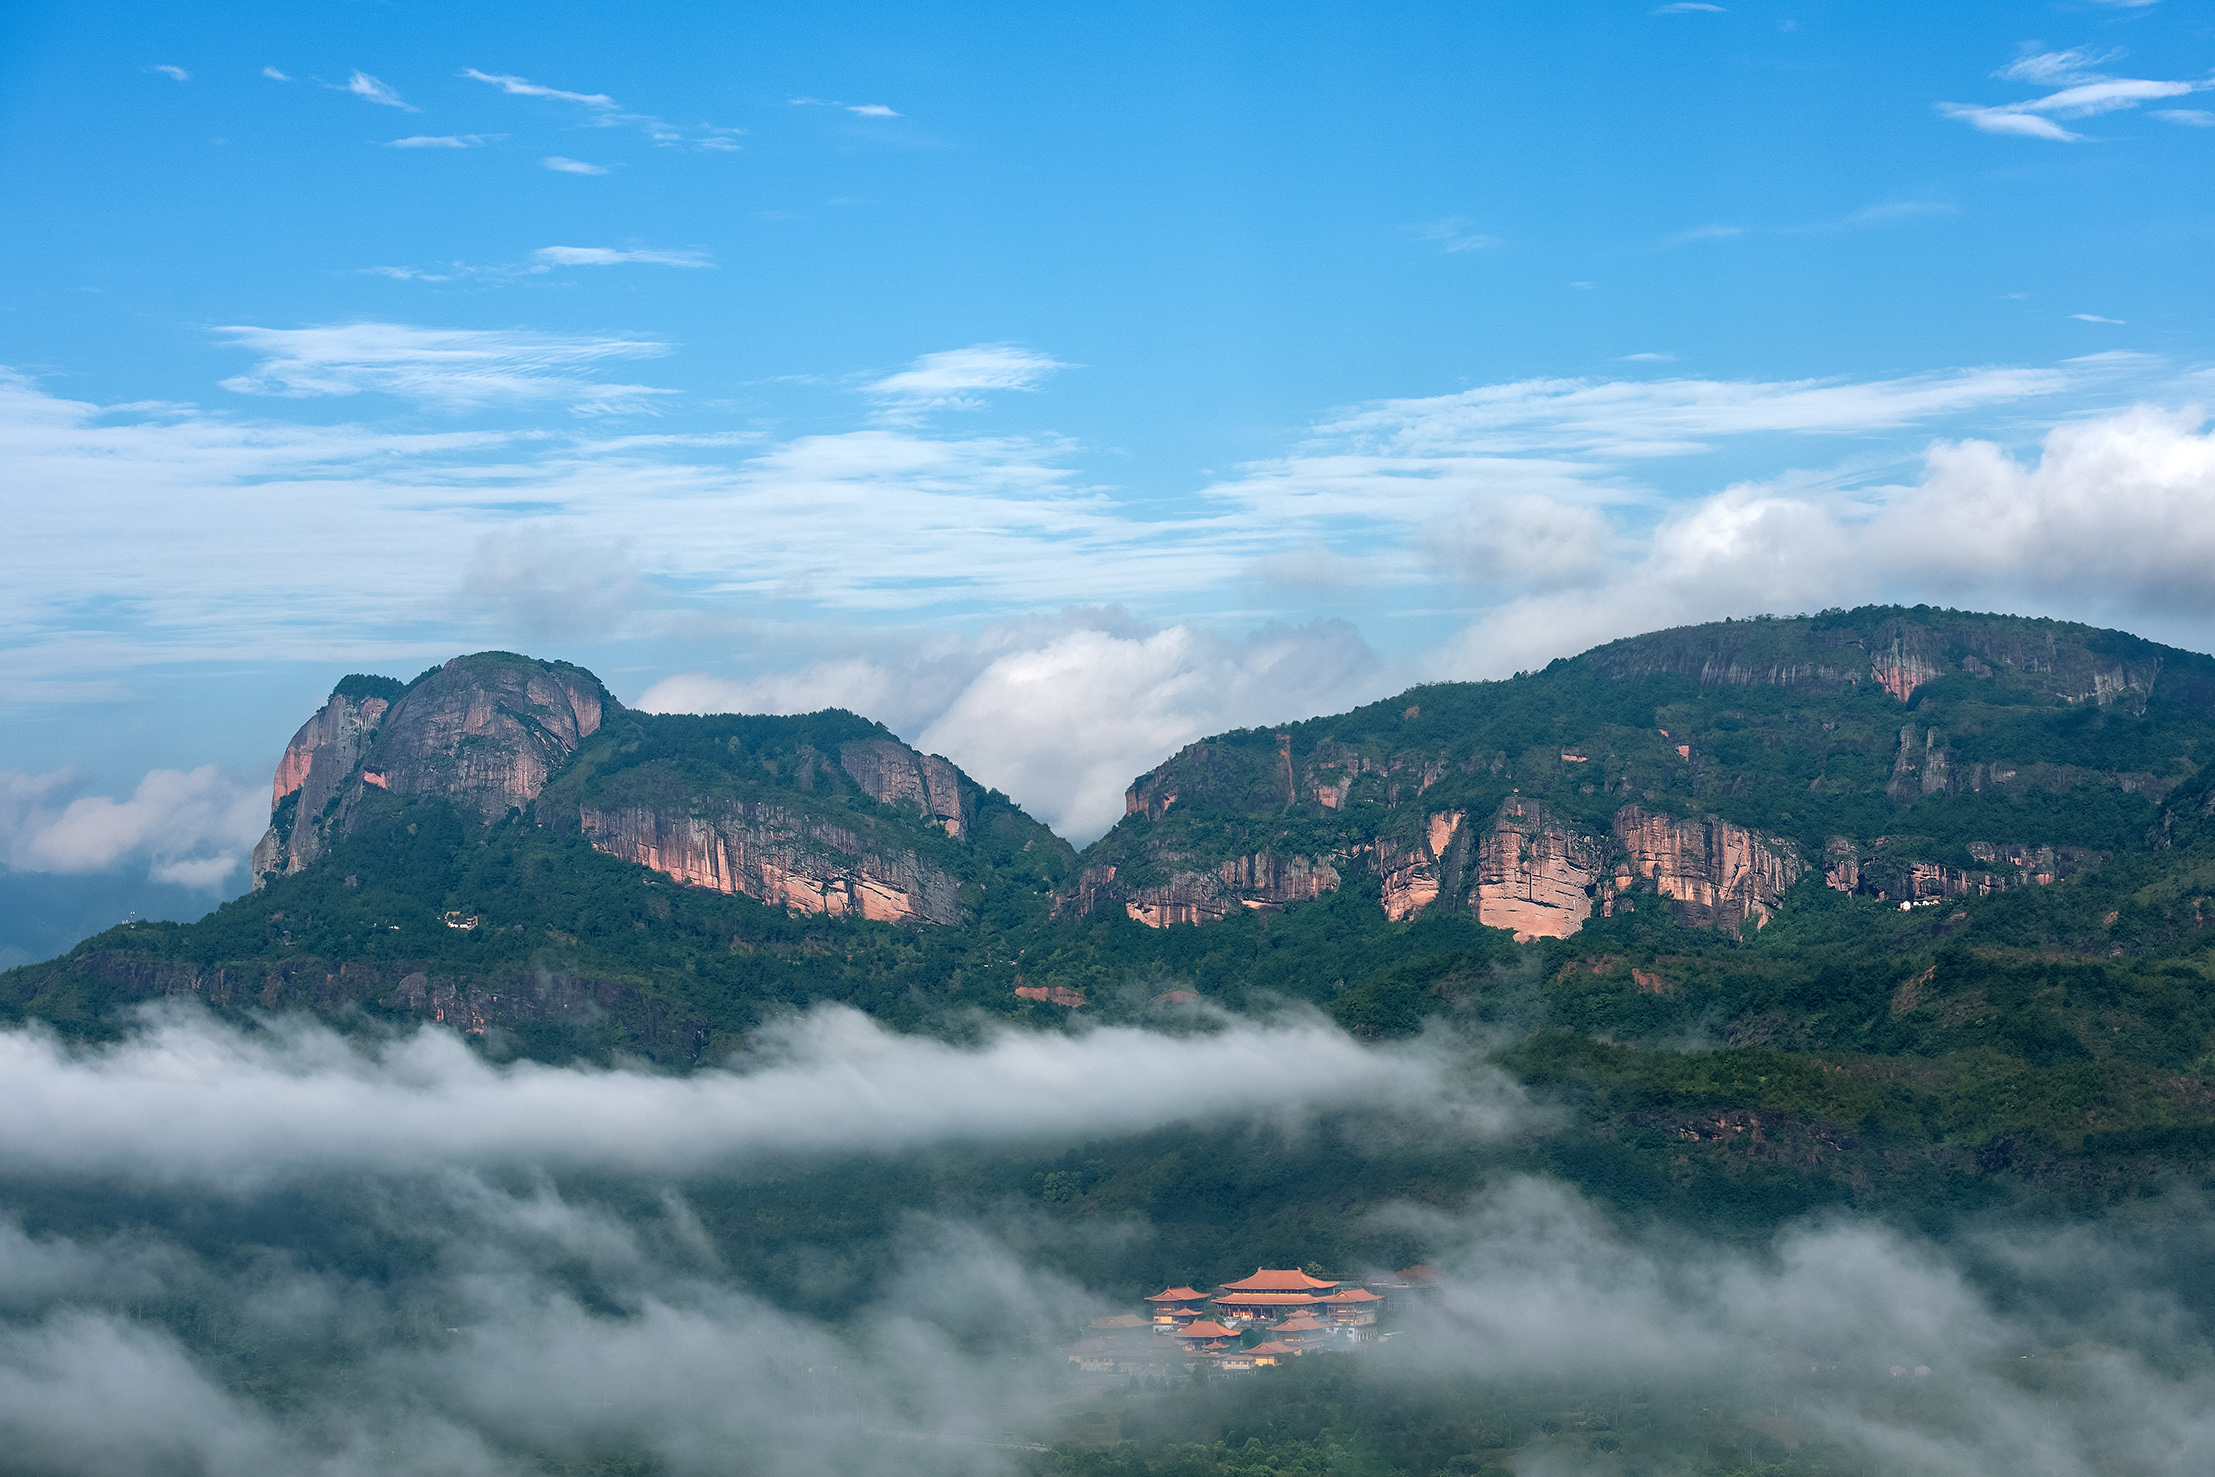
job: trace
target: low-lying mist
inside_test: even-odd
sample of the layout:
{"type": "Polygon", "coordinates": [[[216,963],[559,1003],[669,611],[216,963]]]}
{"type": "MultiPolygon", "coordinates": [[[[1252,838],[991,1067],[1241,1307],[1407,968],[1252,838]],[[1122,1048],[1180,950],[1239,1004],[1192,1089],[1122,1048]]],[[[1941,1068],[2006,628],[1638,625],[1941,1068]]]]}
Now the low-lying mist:
{"type": "Polygon", "coordinates": [[[1121,1380],[1076,1374],[1061,1353],[1096,1315],[1132,1308],[1140,1272],[1180,1278],[1280,1254],[1281,1203],[1215,1222],[1236,1246],[1174,1244],[1141,1212],[1063,1216],[1013,1185],[1056,1155],[1189,1127],[1160,1174],[1190,1176],[1201,1153],[1289,1160],[1297,1153],[1473,1152],[1547,1122],[1465,1044],[1442,1038],[1378,1050],[1308,1018],[1174,1034],[989,1035],[969,1047],[890,1036],[841,1011],[796,1020],[748,1059],[692,1075],[489,1063],[436,1030],[362,1046],[298,1021],[242,1030],[190,1012],[157,1015],[121,1044],[80,1050],[33,1031],[0,1035],[8,1102],[0,1140],[0,1463],[18,1472],[119,1474],[1060,1472],[1069,1458],[1039,1450],[1073,1431],[1207,1441],[1245,1429],[1240,1411],[1283,1382],[1335,1365],[1376,1409],[1441,1431],[1411,1470],[1444,1470],[1479,1426],[1494,1427],[1522,1473],[1726,1471],[1790,1449],[1868,1473],[2198,1473],[2215,1445],[2215,1364],[2206,1342],[2215,1218],[2177,1196],[2135,1219],[2060,1230],[1995,1229],[1945,1242],[1849,1216],[1797,1223],[1759,1244],[1725,1244],[1664,1227],[1630,1231],[1560,1183],[1503,1172],[1452,1204],[1379,1196],[1333,1213],[1430,1263],[1439,1279],[1386,1345],[1198,1388],[1102,1397],[1121,1380]],[[828,1313],[763,1270],[780,1178],[807,1172],[866,1201],[899,1184],[904,1204],[831,1205],[874,1272],[828,1313]],[[1027,1166],[968,1195],[851,1167],[919,1160],[949,1144],[968,1158],[1027,1166]]]}

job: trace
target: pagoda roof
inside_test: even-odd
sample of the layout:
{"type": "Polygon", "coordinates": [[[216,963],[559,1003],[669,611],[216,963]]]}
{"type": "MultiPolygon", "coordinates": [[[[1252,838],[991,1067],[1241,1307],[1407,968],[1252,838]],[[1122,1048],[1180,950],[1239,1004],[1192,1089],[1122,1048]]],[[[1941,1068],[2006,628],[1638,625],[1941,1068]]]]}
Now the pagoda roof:
{"type": "Polygon", "coordinates": [[[1276,1332],[1302,1332],[1323,1329],[1331,1326],[1304,1312],[1276,1326],[1276,1332]]]}
{"type": "Polygon", "coordinates": [[[1307,1292],[1236,1292],[1219,1295],[1212,1300],[1219,1305],[1242,1306],[1283,1306],[1315,1303],[1318,1299],[1307,1292]]]}
{"type": "Polygon", "coordinates": [[[1219,1285],[1227,1292],[1295,1291],[1334,1288],[1340,1285],[1336,1282],[1316,1279],[1297,1269],[1275,1269],[1257,1268],[1255,1273],[1246,1278],[1219,1285]]]}
{"type": "Polygon", "coordinates": [[[1205,1301],[1208,1295],[1189,1287],[1166,1288],[1163,1292],[1142,1299],[1149,1302],[1180,1301],[1205,1301]]]}
{"type": "Polygon", "coordinates": [[[1287,1355],[1300,1353],[1298,1349],[1280,1341],[1270,1340],[1254,1346],[1246,1352],[1252,1355],[1287,1355]]]}
{"type": "Polygon", "coordinates": [[[1353,1289],[1323,1296],[1315,1300],[1327,1304],[1375,1302],[1383,1300],[1379,1295],[1364,1289],[1353,1289]]]}
{"type": "Polygon", "coordinates": [[[1203,1319],[1190,1324],[1177,1332],[1176,1337],[1183,1338],[1215,1338],[1230,1339],[1238,1337],[1236,1333],[1210,1320],[1203,1319]]]}

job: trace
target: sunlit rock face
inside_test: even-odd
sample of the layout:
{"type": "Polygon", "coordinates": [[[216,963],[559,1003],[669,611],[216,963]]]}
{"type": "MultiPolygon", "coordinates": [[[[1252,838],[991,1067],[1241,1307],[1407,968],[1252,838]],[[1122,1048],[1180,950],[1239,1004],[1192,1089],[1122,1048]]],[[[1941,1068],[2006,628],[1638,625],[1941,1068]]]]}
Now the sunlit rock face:
{"type": "Polygon", "coordinates": [[[686,885],[749,897],[799,913],[862,918],[876,921],[951,924],[959,922],[958,880],[905,851],[875,848],[855,832],[772,804],[732,801],[684,814],[648,807],[585,808],[580,815],[581,828],[597,850],[657,870],[686,885]]]}
{"type": "Polygon", "coordinates": [[[287,746],[274,776],[272,799],[273,824],[257,844],[252,859],[257,888],[271,875],[296,872],[322,854],[322,836],[316,822],[353,776],[391,704],[384,696],[334,692],[325,705],[297,731],[287,746]]]}
{"type": "Polygon", "coordinates": [[[1556,821],[1541,804],[1518,798],[1504,804],[1476,845],[1475,911],[1481,924],[1512,929],[1519,943],[1542,937],[1566,938],[1580,930],[1591,912],[1608,850],[1602,842],[1556,821]]]}
{"type": "Polygon", "coordinates": [[[867,794],[881,803],[897,807],[909,803],[956,841],[968,838],[972,809],[954,765],[939,755],[923,755],[892,739],[849,742],[839,747],[841,766],[867,794]]]}
{"type": "Polygon", "coordinates": [[[1436,812],[1427,817],[1422,843],[1407,849],[1380,838],[1372,855],[1381,880],[1384,911],[1394,922],[1409,918],[1435,902],[1442,892],[1458,893],[1459,872],[1465,845],[1457,849],[1457,843],[1463,841],[1463,811],[1436,812]]]}
{"type": "Polygon", "coordinates": [[[1231,858],[1213,871],[1178,870],[1163,884],[1118,889],[1112,872],[1092,885],[1094,905],[1110,896],[1121,902],[1127,916],[1150,927],[1216,922],[1240,910],[1259,910],[1315,900],[1340,885],[1340,871],[1323,859],[1259,852],[1231,858]]]}
{"type": "Polygon", "coordinates": [[[599,731],[609,699],[595,678],[578,668],[489,654],[455,659],[411,688],[388,716],[366,765],[394,795],[438,795],[490,822],[535,800],[549,778],[586,738],[599,731]]]}
{"type": "Polygon", "coordinates": [[[383,678],[348,678],[289,744],[273,779],[273,823],[253,854],[257,887],[274,875],[297,872],[323,855],[333,834],[344,832],[365,789],[444,798],[490,823],[535,800],[550,777],[601,724],[612,701],[593,675],[573,666],[493,652],[455,658],[406,687],[383,678]]]}
{"type": "Polygon", "coordinates": [[[1750,919],[1760,927],[1808,868],[1793,846],[1758,834],[1712,816],[1676,818],[1629,806],[1616,813],[1613,830],[1624,848],[1631,875],[1652,883],[1661,896],[1673,900],[1685,921],[1696,926],[1735,928],[1750,919]]]}

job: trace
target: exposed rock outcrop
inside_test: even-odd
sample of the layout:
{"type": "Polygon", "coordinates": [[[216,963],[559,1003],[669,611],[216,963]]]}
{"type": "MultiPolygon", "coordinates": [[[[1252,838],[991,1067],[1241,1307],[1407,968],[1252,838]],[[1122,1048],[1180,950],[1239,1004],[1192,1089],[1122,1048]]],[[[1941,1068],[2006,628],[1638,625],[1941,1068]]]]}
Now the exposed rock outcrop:
{"type": "Polygon", "coordinates": [[[1467,843],[1463,811],[1453,810],[1427,815],[1423,837],[1414,847],[1404,849],[1381,839],[1375,846],[1375,864],[1381,880],[1384,912],[1393,921],[1403,920],[1434,904],[1441,894],[1458,899],[1467,843]]]}
{"type": "Polygon", "coordinates": [[[1592,911],[1607,852],[1604,843],[1556,821],[1542,804],[1517,797],[1503,804],[1475,845],[1475,910],[1481,924],[1513,929],[1518,942],[1543,937],[1566,938],[1579,930],[1592,911]]]}
{"type": "Polygon", "coordinates": [[[389,695],[380,691],[346,691],[343,683],[317,714],[304,723],[288,744],[273,779],[272,824],[255,848],[251,864],[256,888],[264,886],[270,876],[297,872],[321,854],[324,844],[318,821],[350,781],[390,707],[389,695]]]}
{"type": "Polygon", "coordinates": [[[954,764],[938,755],[923,755],[892,739],[846,742],[839,750],[842,767],[871,798],[888,805],[911,804],[955,840],[967,839],[973,810],[954,764]]]}
{"type": "Polygon", "coordinates": [[[702,813],[676,814],[666,809],[632,806],[581,809],[579,824],[596,849],[663,873],[686,885],[746,896],[800,913],[864,918],[877,921],[952,924],[959,921],[958,880],[908,851],[874,847],[854,831],[772,804],[731,801],[702,813]]]}
{"type": "Polygon", "coordinates": [[[1216,922],[1240,910],[1257,910],[1314,900],[1341,885],[1341,873],[1325,858],[1286,856],[1264,851],[1233,857],[1212,872],[1175,867],[1176,858],[1164,858],[1172,869],[1167,883],[1132,887],[1113,864],[1084,868],[1074,889],[1056,900],[1055,916],[1072,919],[1084,917],[1103,905],[1120,905],[1129,918],[1151,927],[1216,922]]]}
{"type": "Polygon", "coordinates": [[[397,795],[438,795],[490,822],[536,799],[548,779],[584,740],[598,731],[611,700],[592,674],[563,663],[541,663],[496,652],[454,659],[412,686],[387,718],[365,766],[365,778],[397,795]]]}
{"type": "Polygon", "coordinates": [[[1834,890],[1876,897],[1886,901],[1919,902],[1958,897],[1985,896],[2014,887],[2048,885],[2109,860],[2109,853],[2083,848],[2012,845],[1972,842],[1966,848],[1981,868],[1960,868],[1935,861],[1886,854],[1887,837],[1864,844],[1845,837],[1832,837],[1826,845],[1825,883],[1834,890]]]}
{"type": "Polygon", "coordinates": [[[1749,919],[1764,925],[1785,894],[1808,870],[1794,847],[1784,839],[1762,836],[1713,816],[1679,819],[1628,806],[1616,813],[1613,830],[1625,848],[1630,875],[1653,883],[1659,894],[1673,901],[1687,924],[1734,929],[1749,919]]]}

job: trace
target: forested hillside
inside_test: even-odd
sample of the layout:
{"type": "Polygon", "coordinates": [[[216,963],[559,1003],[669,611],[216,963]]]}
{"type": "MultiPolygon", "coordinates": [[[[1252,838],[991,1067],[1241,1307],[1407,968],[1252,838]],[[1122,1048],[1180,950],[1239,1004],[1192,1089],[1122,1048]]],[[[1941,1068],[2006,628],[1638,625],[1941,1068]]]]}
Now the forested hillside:
{"type": "MultiPolygon", "coordinates": [[[[2109,631],[1943,611],[1870,610],[1692,628],[1624,641],[1504,682],[1428,685],[1352,713],[1204,740],[1133,783],[1126,820],[1080,857],[1010,801],[854,714],[695,718],[627,712],[581,669],[501,654],[458,659],[406,685],[349,677],[287,750],[259,889],[195,924],[122,927],[0,978],[0,1009],[90,1037],[114,1033],[141,1000],[191,996],[223,1012],[303,1009],[358,1026],[428,1019],[459,1028],[493,1055],[597,1059],[618,1050],[681,1067],[725,1056],[775,1012],[838,1001],[904,1029],[962,1036],[997,1018],[1050,1030],[1126,1020],[1205,1030],[1204,1004],[1246,1012],[1311,1005],[1371,1039],[1441,1028],[1468,1030],[1568,1125],[1510,1146],[1399,1163],[1406,1192],[1446,1202],[1508,1163],[1565,1175],[1627,1211],[1754,1227],[1824,1203],[1923,1217],[2005,1202],[2089,1206],[2149,1192],[2215,1155],[2215,956],[2204,928],[2215,891],[2215,795],[2202,768],[2215,743],[2215,661],[2109,631]]],[[[1257,1235],[1247,1190],[1164,1180],[1162,1160],[1199,1152],[1169,1139],[1112,1144],[1014,1179],[1066,1173],[1046,1214],[1145,1213],[1168,1245],[1257,1235]]],[[[1374,1196],[1322,1156],[1293,1176],[1301,1237],[1343,1240],[1339,1213],[1374,1196]]],[[[798,1182],[780,1220],[795,1244],[823,1233],[798,1182]]]]}

